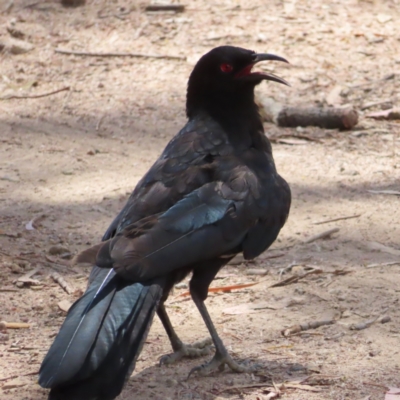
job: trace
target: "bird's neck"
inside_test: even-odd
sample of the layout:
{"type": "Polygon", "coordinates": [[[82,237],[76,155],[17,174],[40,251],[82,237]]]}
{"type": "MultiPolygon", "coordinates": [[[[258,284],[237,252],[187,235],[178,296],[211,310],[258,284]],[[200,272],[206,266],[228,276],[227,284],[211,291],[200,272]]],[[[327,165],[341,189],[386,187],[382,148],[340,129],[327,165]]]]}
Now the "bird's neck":
{"type": "Polygon", "coordinates": [[[261,147],[262,150],[270,152],[270,144],[265,136],[262,122],[257,105],[255,103],[253,90],[239,93],[232,93],[230,97],[219,93],[208,93],[204,102],[201,97],[188,98],[187,107],[187,114],[190,119],[205,113],[221,125],[233,144],[242,147],[261,147]]]}

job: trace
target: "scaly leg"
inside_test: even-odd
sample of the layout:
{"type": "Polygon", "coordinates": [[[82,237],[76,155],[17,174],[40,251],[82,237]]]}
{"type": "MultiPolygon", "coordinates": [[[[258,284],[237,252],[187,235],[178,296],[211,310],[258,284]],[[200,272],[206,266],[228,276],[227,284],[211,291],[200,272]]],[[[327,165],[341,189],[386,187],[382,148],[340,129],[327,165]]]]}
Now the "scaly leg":
{"type": "Polygon", "coordinates": [[[239,364],[232,359],[218,334],[209,314],[204,302],[208,295],[208,287],[217,274],[220,268],[228,262],[233,257],[221,258],[208,261],[209,262],[197,265],[193,272],[192,278],[190,282],[190,290],[192,298],[198,309],[209,331],[216,350],[215,354],[211,361],[201,366],[193,368],[189,373],[188,378],[194,373],[198,373],[201,375],[207,375],[216,370],[223,370],[226,363],[235,372],[253,372],[257,367],[249,367],[239,364]]]}
{"type": "Polygon", "coordinates": [[[163,303],[160,303],[158,308],[157,313],[166,331],[171,343],[174,352],[170,354],[165,355],[160,358],[160,365],[165,364],[171,364],[184,358],[193,358],[211,354],[211,350],[212,340],[208,338],[202,341],[197,342],[191,345],[187,345],[182,342],[177,335],[173,327],[166,311],[163,303]]]}
{"type": "Polygon", "coordinates": [[[224,369],[225,363],[234,371],[239,373],[246,372],[252,372],[256,370],[256,367],[249,367],[239,364],[231,358],[216,330],[206,307],[203,301],[196,293],[192,293],[192,297],[211,335],[216,351],[214,356],[210,362],[194,368],[189,372],[188,379],[194,372],[204,376],[209,374],[217,369],[221,371],[224,369]]]}

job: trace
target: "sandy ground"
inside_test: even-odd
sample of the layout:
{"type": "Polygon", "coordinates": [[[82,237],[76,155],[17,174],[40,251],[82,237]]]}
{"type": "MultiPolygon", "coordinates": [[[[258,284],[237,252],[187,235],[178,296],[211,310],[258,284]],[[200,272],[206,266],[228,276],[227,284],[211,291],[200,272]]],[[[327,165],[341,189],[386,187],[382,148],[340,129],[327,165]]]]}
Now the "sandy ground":
{"type": "MultiPolygon", "coordinates": [[[[158,367],[158,358],[171,350],[159,320],[155,320],[135,371],[119,399],[266,399],[274,381],[284,399],[327,399],[384,400],[387,387],[400,387],[400,265],[399,196],[386,193],[374,193],[370,190],[400,191],[400,125],[394,121],[377,121],[365,117],[367,113],[392,107],[400,101],[400,6],[398,1],[338,1],[316,3],[309,0],[291,1],[191,1],[183,14],[145,13],[141,4],[120,0],[88,0],[85,8],[65,9],[53,1],[14,0],[12,8],[9,1],[0,1],[0,43],[9,39],[8,27],[18,31],[36,48],[25,54],[0,53],[0,262],[2,277],[0,285],[0,320],[29,323],[32,328],[0,332],[0,399],[5,400],[46,399],[46,391],[37,386],[37,370],[65,315],[60,301],[73,302],[85,287],[88,269],[70,269],[68,258],[87,246],[97,242],[134,187],[171,138],[185,122],[184,106],[187,77],[199,56],[217,45],[232,44],[285,56],[292,64],[268,66],[292,83],[290,88],[264,83],[259,92],[288,105],[326,105],[327,96],[340,85],[335,102],[354,106],[361,114],[357,127],[348,133],[314,128],[280,129],[266,122],[266,133],[274,138],[274,154],[278,168],[293,190],[293,207],[287,224],[273,247],[253,263],[236,262],[221,271],[213,287],[256,282],[252,287],[210,295],[207,304],[223,340],[235,358],[261,364],[258,373],[237,375],[226,371],[211,377],[185,379],[190,369],[208,359],[182,361],[175,365],[158,367]],[[97,52],[130,52],[179,56],[187,59],[78,57],[54,53],[54,48],[97,52]],[[335,322],[285,337],[280,333],[293,325],[326,320],[335,322]],[[49,275],[58,272],[75,291],[68,295],[49,275]],[[340,230],[327,238],[304,243],[309,237],[332,228],[340,230]],[[47,97],[19,99],[10,96],[39,95],[67,87],[71,89],[47,97]],[[296,275],[301,277],[283,287],[270,287],[296,275]],[[357,217],[320,224],[315,223],[349,216],[357,217]],[[275,139],[283,135],[292,135],[286,143],[275,139]],[[349,329],[369,320],[362,330],[349,329]],[[26,274],[37,268],[35,275],[26,279],[26,274]],[[391,317],[388,323],[380,323],[383,316],[391,317]]],[[[181,295],[185,287],[176,289],[167,306],[172,320],[183,340],[189,343],[207,336],[206,329],[192,302],[181,295]]]]}

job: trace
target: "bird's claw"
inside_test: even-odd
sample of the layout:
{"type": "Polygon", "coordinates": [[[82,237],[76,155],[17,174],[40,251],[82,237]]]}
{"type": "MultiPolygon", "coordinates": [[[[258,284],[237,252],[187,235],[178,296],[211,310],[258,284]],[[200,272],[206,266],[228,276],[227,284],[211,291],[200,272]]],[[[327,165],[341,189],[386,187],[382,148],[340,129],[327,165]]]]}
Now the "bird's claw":
{"type": "Polygon", "coordinates": [[[212,359],[212,360],[207,363],[200,366],[194,367],[189,373],[187,379],[189,379],[191,375],[197,373],[202,376],[208,375],[216,370],[223,371],[226,364],[233,371],[239,373],[249,372],[253,372],[257,370],[257,366],[247,366],[240,364],[233,360],[229,354],[223,355],[217,352],[212,359]]]}
{"type": "Polygon", "coordinates": [[[211,354],[212,348],[212,339],[208,338],[201,341],[199,341],[190,345],[186,345],[182,343],[179,348],[172,353],[164,355],[160,358],[159,365],[166,365],[174,363],[184,358],[194,358],[203,356],[211,354]]]}

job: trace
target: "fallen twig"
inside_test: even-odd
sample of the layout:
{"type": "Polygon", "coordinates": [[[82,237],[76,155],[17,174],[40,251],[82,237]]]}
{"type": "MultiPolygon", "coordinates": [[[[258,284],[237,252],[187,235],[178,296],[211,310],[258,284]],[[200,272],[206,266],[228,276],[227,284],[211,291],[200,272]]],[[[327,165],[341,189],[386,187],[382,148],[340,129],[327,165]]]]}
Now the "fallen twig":
{"type": "Polygon", "coordinates": [[[373,107],[387,103],[391,103],[392,101],[389,99],[384,99],[386,100],[382,100],[373,102],[366,103],[359,108],[363,111],[373,107]]]}
{"type": "Polygon", "coordinates": [[[385,385],[378,384],[370,382],[365,381],[361,382],[366,385],[374,386],[377,387],[382,388],[388,391],[389,389],[390,388],[385,385]]]}
{"type": "Polygon", "coordinates": [[[36,370],[36,371],[23,374],[19,374],[8,376],[9,377],[0,378],[0,381],[4,381],[17,378],[17,377],[24,376],[36,375],[39,374],[39,371],[36,370]]]}
{"type": "Polygon", "coordinates": [[[281,334],[286,337],[296,334],[300,332],[305,331],[311,329],[315,329],[321,326],[334,324],[336,322],[333,318],[328,320],[316,321],[295,325],[281,331],[281,334]]]}
{"type": "Polygon", "coordinates": [[[394,195],[398,196],[400,195],[400,191],[390,190],[368,190],[367,192],[374,194],[381,194],[394,195]]]}
{"type": "Polygon", "coordinates": [[[4,287],[0,287],[0,292],[18,292],[19,290],[14,288],[4,287]]]}
{"type": "Polygon", "coordinates": [[[61,275],[55,272],[51,274],[50,275],[50,276],[55,282],[59,284],[62,289],[67,293],[70,294],[74,292],[74,291],[66,281],[61,275]]]}
{"type": "Polygon", "coordinates": [[[41,94],[35,95],[9,95],[1,97],[0,96],[0,100],[20,99],[33,99],[46,97],[51,95],[56,94],[63,91],[67,91],[70,90],[70,86],[66,87],[49,92],[41,94]]]}
{"type": "Polygon", "coordinates": [[[303,241],[304,244],[307,244],[315,241],[319,239],[327,238],[328,237],[334,233],[338,232],[341,229],[337,228],[333,228],[315,235],[303,241]]]}
{"type": "Polygon", "coordinates": [[[262,257],[263,260],[270,259],[278,258],[282,257],[286,255],[286,253],[278,253],[276,254],[268,254],[262,257]]]}
{"type": "Polygon", "coordinates": [[[253,383],[254,384],[241,385],[237,385],[223,388],[218,391],[218,394],[220,394],[227,391],[237,390],[253,388],[263,388],[266,390],[271,390],[269,391],[275,390],[275,389],[267,384],[253,383]]]}
{"type": "MultiPolygon", "coordinates": [[[[258,282],[251,283],[245,284],[241,284],[228,286],[211,288],[208,289],[208,293],[223,292],[230,292],[231,290],[235,290],[250,287],[258,284],[262,282],[260,281],[258,282]]],[[[190,291],[187,291],[177,296],[180,297],[190,296],[190,291]]]]}
{"type": "Polygon", "coordinates": [[[264,390],[272,392],[281,392],[281,388],[287,388],[305,390],[305,391],[320,392],[322,389],[315,388],[309,385],[300,384],[295,383],[283,382],[277,384],[273,383],[273,388],[266,383],[256,383],[245,385],[240,385],[227,387],[222,389],[218,391],[218,394],[228,391],[234,390],[238,390],[250,388],[264,388],[264,390]]]}
{"type": "Polygon", "coordinates": [[[365,321],[355,324],[351,324],[349,327],[350,330],[362,330],[367,328],[374,324],[377,321],[383,317],[381,316],[387,313],[388,309],[385,309],[382,313],[375,317],[365,321]]]}
{"type": "Polygon", "coordinates": [[[80,56],[97,57],[127,57],[146,58],[165,59],[186,60],[186,57],[181,56],[163,55],[152,54],[136,53],[125,53],[109,52],[103,53],[99,52],[95,52],[75,51],[56,48],[55,51],[56,53],[70,55],[80,56]]]}
{"type": "Polygon", "coordinates": [[[334,218],[331,219],[314,222],[313,223],[314,225],[318,225],[327,223],[334,222],[341,220],[345,220],[350,219],[357,218],[361,216],[361,214],[355,214],[357,215],[346,216],[334,218]]]}
{"type": "Polygon", "coordinates": [[[8,329],[26,329],[31,327],[31,324],[19,322],[12,322],[0,321],[0,331],[8,329]]]}
{"type": "Polygon", "coordinates": [[[316,269],[312,269],[312,270],[300,275],[295,275],[288,278],[282,281],[276,283],[270,286],[270,288],[276,287],[280,287],[295,283],[307,276],[313,274],[318,274],[323,272],[323,270],[322,269],[314,268],[316,269]]]}
{"type": "Polygon", "coordinates": [[[162,11],[167,11],[182,12],[185,10],[185,6],[181,4],[150,4],[145,7],[145,11],[147,12],[162,11]]]}
{"type": "Polygon", "coordinates": [[[351,108],[338,108],[330,107],[326,108],[310,107],[287,107],[269,98],[262,98],[258,97],[256,100],[260,107],[262,118],[267,121],[272,122],[281,127],[316,126],[328,129],[352,129],[358,122],[358,115],[357,111],[351,108]]]}
{"type": "Polygon", "coordinates": [[[370,118],[372,118],[380,120],[399,120],[400,118],[400,108],[393,108],[385,110],[370,113],[366,115],[365,116],[365,117],[370,118]]]}
{"type": "Polygon", "coordinates": [[[394,262],[377,263],[367,265],[366,268],[373,268],[387,266],[400,264],[400,261],[392,261],[394,262]]]}
{"type": "Polygon", "coordinates": [[[275,142],[282,142],[282,138],[289,137],[300,139],[304,139],[304,140],[316,142],[321,143],[321,140],[318,138],[310,136],[311,135],[302,134],[295,132],[290,132],[288,133],[284,133],[277,135],[272,135],[268,137],[270,141],[275,142]]]}
{"type": "Polygon", "coordinates": [[[384,252],[391,254],[395,256],[400,256],[400,250],[387,246],[377,242],[367,242],[367,247],[372,250],[384,252]]]}

